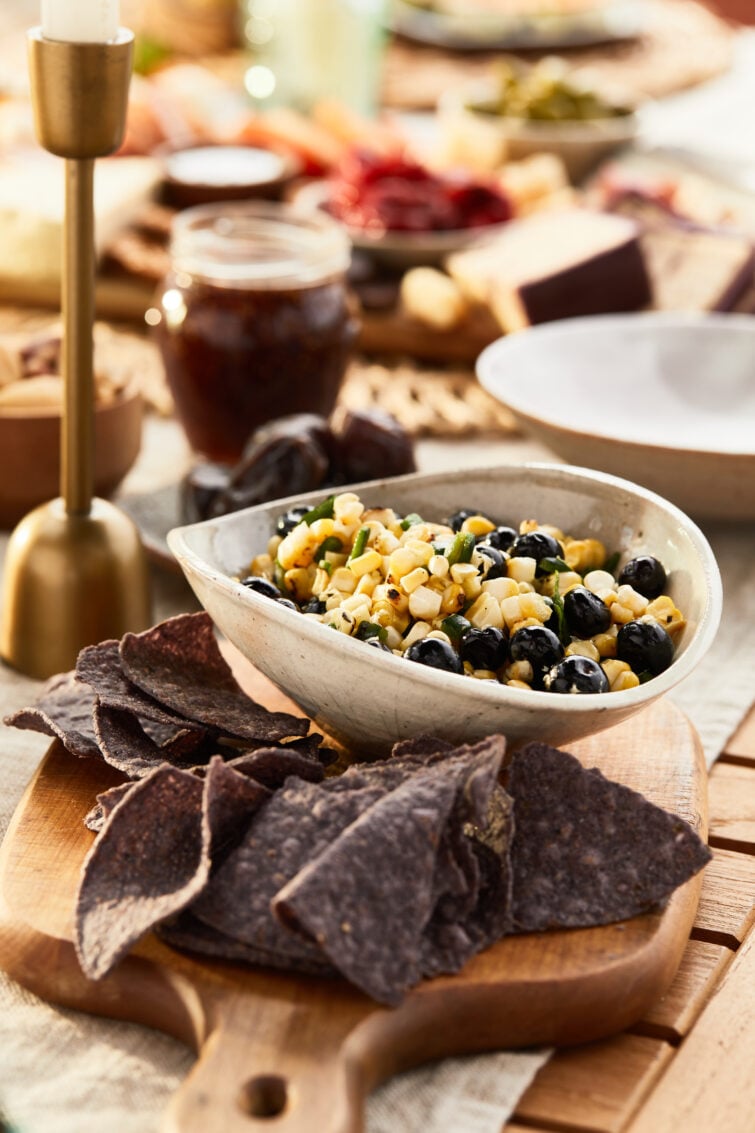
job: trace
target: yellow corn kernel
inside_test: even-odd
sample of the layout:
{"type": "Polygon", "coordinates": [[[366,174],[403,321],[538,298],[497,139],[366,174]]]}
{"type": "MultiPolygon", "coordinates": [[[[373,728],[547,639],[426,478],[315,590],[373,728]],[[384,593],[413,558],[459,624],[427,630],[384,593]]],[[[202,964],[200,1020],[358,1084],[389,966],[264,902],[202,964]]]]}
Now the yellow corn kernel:
{"type": "Polygon", "coordinates": [[[517,593],[522,594],[535,593],[536,591],[534,583],[521,581],[517,583],[517,593]]]}
{"type": "Polygon", "coordinates": [[[415,569],[402,577],[400,584],[401,588],[405,593],[410,595],[419,587],[428,582],[429,576],[428,572],[422,567],[416,567],[415,569]]]}
{"type": "Polygon", "coordinates": [[[317,536],[312,534],[311,528],[304,524],[300,524],[287,534],[278,548],[278,561],[284,571],[300,566],[307,566],[312,562],[315,552],[321,541],[317,536]]]}
{"type": "Polygon", "coordinates": [[[355,493],[347,492],[336,496],[334,500],[333,517],[335,522],[350,526],[358,524],[364,511],[363,505],[355,493]]]}
{"type": "Polygon", "coordinates": [[[622,691],[626,689],[639,686],[640,682],[639,677],[632,670],[619,675],[615,683],[611,685],[611,691],[622,691]]]}
{"type": "Polygon", "coordinates": [[[593,570],[588,572],[584,575],[583,582],[586,588],[600,597],[605,593],[614,591],[616,588],[616,581],[610,572],[603,570],[593,570]]]}
{"type": "Polygon", "coordinates": [[[387,528],[396,523],[399,518],[391,508],[367,508],[362,515],[363,525],[371,525],[375,523],[387,528]]]}
{"type": "Polygon", "coordinates": [[[582,573],[602,567],[606,557],[605,548],[601,541],[593,538],[579,540],[571,540],[567,539],[564,543],[564,559],[569,567],[582,573]]]}
{"type": "Polygon", "coordinates": [[[349,594],[353,592],[356,587],[356,578],[352,572],[346,567],[341,567],[333,571],[331,578],[331,588],[335,589],[343,593],[349,594]]]}
{"type": "Polygon", "coordinates": [[[576,586],[582,585],[582,578],[580,574],[574,571],[563,571],[559,573],[555,572],[542,580],[542,593],[551,597],[555,593],[556,581],[556,577],[558,580],[559,593],[562,595],[576,586]]]}
{"type": "Polygon", "coordinates": [[[320,542],[334,534],[335,528],[335,521],[331,518],[321,518],[312,523],[309,528],[312,535],[320,542]]]}
{"type": "Polygon", "coordinates": [[[565,655],[569,656],[574,655],[583,656],[598,662],[601,656],[599,650],[592,640],[573,640],[565,649],[565,655]]]}
{"type": "Polygon", "coordinates": [[[301,603],[312,597],[312,586],[316,573],[316,568],[312,567],[307,568],[299,567],[285,572],[284,579],[286,589],[294,601],[301,603]]]}
{"type": "Polygon", "coordinates": [[[614,658],[616,654],[616,634],[612,635],[608,633],[601,633],[591,639],[596,648],[601,659],[608,658],[614,658]]]}
{"type": "Polygon", "coordinates": [[[432,576],[441,579],[445,579],[448,575],[450,569],[448,559],[443,555],[433,555],[427,563],[427,569],[432,576]]]}
{"type": "Polygon", "coordinates": [[[541,524],[538,529],[543,532],[550,535],[563,545],[567,538],[564,532],[560,528],[547,524],[541,524]]]}
{"type": "Polygon", "coordinates": [[[543,623],[536,618],[531,617],[529,618],[525,618],[513,623],[510,627],[510,633],[513,634],[524,628],[541,626],[543,623]]]}
{"type": "Polygon", "coordinates": [[[347,565],[352,574],[357,578],[361,578],[363,575],[382,568],[382,557],[376,550],[370,549],[353,559],[349,560],[347,565]]]}
{"type": "Polygon", "coordinates": [[[426,566],[435,555],[433,548],[428,542],[413,538],[404,544],[405,549],[413,555],[415,559],[415,565],[426,566]]]}
{"type": "Polygon", "coordinates": [[[377,572],[365,573],[360,577],[356,587],[355,593],[367,595],[371,597],[380,578],[380,576],[377,572]]]}
{"type": "Polygon", "coordinates": [[[375,537],[373,546],[382,556],[388,556],[394,552],[400,545],[399,539],[389,530],[383,528],[375,537]]]}
{"type": "Polygon", "coordinates": [[[531,582],[535,579],[537,563],[535,559],[530,557],[523,556],[510,558],[506,563],[508,577],[512,578],[518,582],[531,582]]]}
{"type": "Polygon", "coordinates": [[[535,619],[542,623],[547,622],[553,613],[551,606],[539,595],[534,594],[522,594],[520,597],[520,605],[521,617],[529,619],[535,619]]]}
{"type": "Polygon", "coordinates": [[[394,582],[398,582],[404,575],[409,573],[416,568],[417,563],[413,554],[403,546],[399,546],[389,557],[388,564],[388,579],[394,582]]]}
{"type": "MultiPolygon", "coordinates": [[[[602,666],[610,685],[611,689],[615,691],[616,682],[624,675],[632,672],[631,667],[625,662],[615,659],[607,659],[602,662],[602,666]]],[[[630,685],[625,687],[634,687],[630,685]]],[[[640,683],[637,679],[636,683],[640,683]]]]}
{"type": "Polygon", "coordinates": [[[451,644],[450,639],[446,633],[437,628],[433,628],[426,636],[433,639],[445,641],[446,643],[451,644]]]}
{"type": "Polygon", "coordinates": [[[268,555],[274,560],[277,555],[277,551],[279,546],[282,541],[282,536],[276,534],[269,539],[267,549],[268,555]]]}
{"type": "Polygon", "coordinates": [[[662,595],[650,602],[646,608],[645,616],[657,621],[670,634],[674,634],[683,628],[686,623],[685,619],[670,597],[666,595],[662,595]]]}
{"type": "Polygon", "coordinates": [[[463,666],[465,675],[470,676],[474,673],[474,669],[471,663],[467,661],[463,661],[463,666]]]}
{"type": "Polygon", "coordinates": [[[421,585],[411,593],[409,600],[409,611],[413,618],[425,620],[430,620],[438,616],[441,606],[441,595],[425,586],[421,585]]]}
{"type": "Polygon", "coordinates": [[[462,586],[457,583],[453,583],[446,587],[442,594],[441,603],[441,612],[447,615],[459,612],[464,606],[466,602],[466,596],[462,586]]]}
{"type": "Polygon", "coordinates": [[[610,606],[612,622],[618,625],[623,625],[636,620],[636,616],[632,610],[628,607],[623,606],[620,602],[614,601],[610,606]]]}
{"type": "Polygon", "coordinates": [[[512,596],[518,593],[518,584],[511,578],[500,577],[487,581],[483,581],[482,586],[482,591],[493,596],[499,601],[512,596]]]}
{"type": "Polygon", "coordinates": [[[504,675],[508,681],[515,680],[530,683],[533,679],[533,671],[531,663],[525,660],[511,662],[506,668],[505,666],[504,675]]]}
{"type": "Polygon", "coordinates": [[[260,554],[254,558],[250,564],[248,573],[252,575],[257,575],[272,579],[273,573],[273,560],[269,554],[260,554]]]}
{"type": "Polygon", "coordinates": [[[471,675],[476,680],[497,681],[497,676],[494,671],[482,669],[474,669],[471,675]]]}
{"type": "Polygon", "coordinates": [[[468,579],[478,576],[478,567],[471,563],[456,563],[450,567],[450,574],[453,581],[462,584],[468,579]]]}
{"type": "Polygon", "coordinates": [[[529,690],[531,686],[525,682],[521,680],[517,679],[510,679],[505,681],[506,686],[514,688],[518,688],[525,689],[529,690]]]}
{"type": "Polygon", "coordinates": [[[500,602],[492,595],[482,592],[465,615],[472,625],[477,628],[495,627],[499,629],[503,627],[503,620],[500,602]]]}
{"type": "Polygon", "coordinates": [[[395,650],[399,648],[401,643],[401,633],[394,625],[389,625],[385,627],[386,633],[385,643],[388,648],[392,650],[395,650]]]}
{"type": "Polygon", "coordinates": [[[325,601],[326,607],[326,611],[328,612],[340,606],[343,596],[342,592],[330,587],[320,594],[320,600],[325,601]]]}
{"type": "Polygon", "coordinates": [[[466,579],[462,584],[462,587],[467,601],[473,600],[481,594],[482,590],[482,578],[476,574],[466,579]]]}
{"type": "Polygon", "coordinates": [[[629,585],[625,584],[618,587],[617,593],[617,601],[623,606],[629,609],[634,613],[636,617],[646,612],[648,605],[648,600],[629,585]]]}
{"type": "Polygon", "coordinates": [[[519,534],[526,534],[540,529],[540,525],[536,519],[532,519],[521,520],[519,527],[519,534]]]}
{"type": "Polygon", "coordinates": [[[404,653],[411,645],[427,636],[430,631],[429,625],[424,621],[417,621],[411,628],[402,641],[399,647],[404,653]]]}
{"type": "Polygon", "coordinates": [[[480,515],[477,515],[469,517],[463,521],[461,528],[462,533],[478,536],[485,535],[495,530],[495,525],[488,519],[480,515]]]}

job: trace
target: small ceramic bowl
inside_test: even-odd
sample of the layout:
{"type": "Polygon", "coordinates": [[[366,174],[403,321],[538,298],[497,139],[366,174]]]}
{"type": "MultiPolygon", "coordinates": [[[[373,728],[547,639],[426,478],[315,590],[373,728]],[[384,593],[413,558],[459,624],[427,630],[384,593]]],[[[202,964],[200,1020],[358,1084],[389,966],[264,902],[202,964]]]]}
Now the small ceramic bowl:
{"type": "Polygon", "coordinates": [[[661,498],[626,481],[578,468],[535,464],[456,473],[416,474],[353,487],[368,506],[392,506],[400,513],[416,512],[436,521],[461,507],[473,507],[505,523],[533,517],[578,535],[598,537],[624,560],[642,552],[656,554],[668,571],[668,591],[687,619],[672,665],[659,676],[635,688],[618,692],[570,696],[510,687],[441,672],[371,648],[243,587],[234,576],[246,574],[251,557],[265,549],[278,515],[294,502],[316,503],[323,492],[271,503],[171,531],[167,540],[199,600],[228,639],[328,733],[362,754],[385,754],[397,740],[428,732],[458,744],[501,731],[512,745],[535,739],[560,745],[621,722],[664,694],[692,671],[711,645],[720,619],[722,595],[718,570],[710,547],[697,527],[681,512],[661,498]]]}
{"type": "MultiPolygon", "coordinates": [[[[29,409],[4,409],[0,415],[0,528],[12,528],[29,510],[60,495],[60,444],[61,416],[54,412],[35,412],[29,409]]],[[[94,418],[95,445],[94,468],[94,488],[96,496],[107,497],[113,494],[134,463],[140,450],[143,408],[142,395],[135,389],[124,391],[111,402],[96,408],[94,418]]]]}
{"type": "Polygon", "coordinates": [[[604,159],[633,140],[638,132],[637,113],[589,120],[548,122],[487,113],[470,108],[470,104],[485,102],[493,97],[495,89],[490,83],[478,82],[446,91],[437,105],[440,131],[452,153],[460,152],[472,154],[476,148],[496,164],[524,159],[534,154],[547,153],[554,154],[562,160],[572,183],[578,183],[604,159]]]}

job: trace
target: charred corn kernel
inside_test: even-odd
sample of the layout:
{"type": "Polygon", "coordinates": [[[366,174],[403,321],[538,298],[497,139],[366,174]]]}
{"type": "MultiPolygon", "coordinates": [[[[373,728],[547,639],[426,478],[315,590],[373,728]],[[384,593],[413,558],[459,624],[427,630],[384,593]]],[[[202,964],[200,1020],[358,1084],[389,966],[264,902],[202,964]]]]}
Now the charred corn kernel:
{"type": "Polygon", "coordinates": [[[415,565],[426,566],[434,556],[435,552],[429,543],[418,539],[411,539],[404,543],[405,549],[413,555],[415,559],[415,565]]]}
{"type": "Polygon", "coordinates": [[[572,569],[583,572],[602,567],[606,557],[605,548],[601,541],[592,538],[581,540],[564,540],[564,560],[572,569]]]}
{"type": "Polygon", "coordinates": [[[601,656],[599,650],[592,640],[573,640],[565,649],[565,655],[569,656],[574,655],[583,656],[598,662],[601,656]]]}
{"type": "Polygon", "coordinates": [[[409,598],[409,612],[415,619],[430,620],[439,614],[441,606],[441,595],[421,584],[411,594],[409,598]]]}
{"type": "Polygon", "coordinates": [[[474,669],[471,675],[474,679],[481,680],[492,680],[497,682],[497,676],[494,671],[482,669],[474,669]]]}
{"type": "Polygon", "coordinates": [[[250,564],[248,572],[252,575],[261,575],[268,578],[272,578],[273,570],[273,560],[269,554],[262,554],[255,557],[250,564]]]}
{"type": "Polygon", "coordinates": [[[517,679],[509,679],[504,682],[509,687],[524,689],[530,690],[531,686],[525,682],[521,680],[517,679]]]}
{"type": "Polygon", "coordinates": [[[388,569],[388,579],[397,583],[404,575],[409,573],[416,568],[417,564],[416,559],[406,547],[400,546],[389,556],[388,569]]]}
{"type": "Polygon", "coordinates": [[[299,567],[284,572],[284,580],[286,590],[293,600],[299,603],[304,602],[312,596],[312,588],[317,569],[313,566],[308,568],[299,567]]]}
{"type": "Polygon", "coordinates": [[[598,569],[587,572],[584,576],[583,583],[586,588],[600,597],[606,592],[614,591],[616,588],[616,581],[611,573],[604,570],[598,569]]]}
{"type": "Polygon", "coordinates": [[[488,519],[480,515],[471,516],[464,520],[461,527],[461,531],[466,534],[472,534],[476,536],[480,536],[488,534],[495,529],[495,525],[488,519]]]}
{"type": "Polygon", "coordinates": [[[521,610],[522,595],[517,594],[504,599],[500,603],[501,612],[505,623],[510,628],[523,617],[521,610]]]}
{"type": "Polygon", "coordinates": [[[342,633],[349,635],[353,632],[356,626],[356,620],[352,614],[340,607],[338,607],[329,612],[327,624],[342,633]]]}
{"type": "Polygon", "coordinates": [[[616,634],[603,633],[593,636],[592,641],[599,654],[601,659],[615,657],[616,651],[616,634]]]}
{"type": "Polygon", "coordinates": [[[446,587],[442,594],[441,601],[441,613],[448,615],[459,612],[463,608],[466,603],[466,597],[462,586],[457,583],[453,583],[446,587]]]}
{"type": "Polygon", "coordinates": [[[388,606],[381,606],[377,608],[373,605],[370,614],[370,620],[387,629],[392,627],[397,631],[400,637],[405,632],[409,624],[409,618],[408,614],[403,614],[388,606]]]}
{"type": "Polygon", "coordinates": [[[364,507],[356,494],[348,492],[334,496],[333,517],[334,522],[350,526],[358,524],[364,511],[364,507]]]}
{"type": "Polygon", "coordinates": [[[434,554],[427,563],[427,569],[431,575],[440,579],[446,578],[449,573],[449,566],[448,559],[443,555],[434,554]]]}
{"type": "Polygon", "coordinates": [[[330,574],[322,568],[318,568],[312,583],[312,591],[314,595],[320,595],[330,587],[330,574]]]}
{"type": "Polygon", "coordinates": [[[483,628],[494,627],[499,629],[503,627],[503,620],[500,602],[492,595],[482,592],[466,613],[466,617],[475,628],[483,628]]]}
{"type": "Polygon", "coordinates": [[[371,602],[369,596],[355,593],[342,599],[341,606],[344,609],[352,613],[362,609],[369,613],[371,606],[371,602]]]}
{"type": "Polygon", "coordinates": [[[429,576],[428,572],[422,567],[418,567],[402,577],[400,585],[406,594],[412,594],[417,588],[428,582],[429,576]]]}
{"type": "Polygon", "coordinates": [[[511,662],[504,670],[507,681],[516,680],[530,683],[533,679],[533,670],[530,661],[521,660],[519,661],[511,662]]]}
{"type": "Polygon", "coordinates": [[[515,579],[516,581],[531,582],[535,579],[537,563],[535,559],[530,557],[523,556],[510,558],[506,563],[508,577],[515,579]]]}
{"type": "Polygon", "coordinates": [[[607,659],[602,662],[602,667],[608,680],[611,690],[615,691],[621,688],[635,687],[640,683],[638,677],[632,671],[630,666],[625,662],[614,659],[607,659]],[[628,678],[634,678],[632,681],[628,678]]]}
{"type": "Polygon", "coordinates": [[[677,632],[687,623],[680,611],[669,596],[663,595],[649,603],[646,609],[644,621],[648,616],[656,621],[671,634],[677,632]]]}
{"type": "Polygon", "coordinates": [[[509,578],[500,577],[482,582],[482,591],[493,596],[499,601],[518,593],[518,585],[514,580],[509,578]]]}
{"type": "Polygon", "coordinates": [[[636,616],[632,610],[628,607],[624,606],[617,600],[610,604],[610,609],[612,622],[618,625],[623,625],[629,622],[636,620],[636,616]]]}
{"type": "Polygon", "coordinates": [[[365,574],[367,574],[382,567],[382,557],[376,550],[370,549],[355,558],[348,561],[348,569],[356,578],[360,578],[365,574]]]}
{"type": "Polygon", "coordinates": [[[284,571],[300,566],[308,566],[312,561],[316,550],[322,540],[317,537],[306,524],[300,524],[287,534],[278,548],[278,561],[284,571]]]}
{"type": "Polygon", "coordinates": [[[320,542],[334,534],[335,528],[335,521],[331,518],[324,518],[314,521],[309,528],[310,534],[320,542]]]}
{"type": "Polygon", "coordinates": [[[648,600],[629,585],[625,584],[618,587],[617,594],[617,601],[623,606],[631,610],[637,616],[646,612],[648,605],[648,600]]]}
{"type": "Polygon", "coordinates": [[[542,623],[547,622],[553,613],[552,608],[540,595],[534,594],[522,594],[520,598],[520,607],[522,618],[535,619],[542,623]]]}
{"type": "Polygon", "coordinates": [[[379,552],[382,556],[387,556],[394,552],[400,545],[399,539],[389,530],[384,528],[375,536],[374,543],[374,549],[379,552]]]}
{"type": "Polygon", "coordinates": [[[399,648],[405,652],[411,645],[427,636],[430,631],[429,625],[423,621],[417,621],[402,640],[399,648]]]}
{"type": "Polygon", "coordinates": [[[346,567],[339,567],[331,573],[331,587],[343,593],[349,594],[353,592],[356,586],[356,579],[351,570],[346,567]]]}
{"type": "Polygon", "coordinates": [[[320,600],[325,601],[326,607],[326,613],[340,606],[340,604],[343,598],[343,594],[338,590],[328,587],[320,596],[320,600]]]}
{"type": "Polygon", "coordinates": [[[372,596],[380,578],[378,571],[364,574],[360,577],[356,588],[355,593],[372,596]]]}
{"type": "Polygon", "coordinates": [[[437,628],[433,628],[426,636],[429,638],[431,638],[444,641],[450,644],[450,639],[446,633],[441,630],[437,628]]]}
{"type": "Polygon", "coordinates": [[[471,563],[455,563],[450,568],[450,575],[453,581],[462,584],[467,580],[471,578],[478,577],[478,567],[471,563]]]}

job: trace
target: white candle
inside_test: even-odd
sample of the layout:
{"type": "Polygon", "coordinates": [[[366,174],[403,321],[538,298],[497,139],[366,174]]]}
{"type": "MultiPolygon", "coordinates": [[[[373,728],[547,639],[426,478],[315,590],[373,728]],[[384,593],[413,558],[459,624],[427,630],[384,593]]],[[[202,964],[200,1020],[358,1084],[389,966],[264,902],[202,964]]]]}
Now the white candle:
{"type": "Polygon", "coordinates": [[[41,0],[41,15],[42,33],[44,38],[61,41],[82,43],[107,42],[116,38],[119,26],[119,0],[41,0]]]}

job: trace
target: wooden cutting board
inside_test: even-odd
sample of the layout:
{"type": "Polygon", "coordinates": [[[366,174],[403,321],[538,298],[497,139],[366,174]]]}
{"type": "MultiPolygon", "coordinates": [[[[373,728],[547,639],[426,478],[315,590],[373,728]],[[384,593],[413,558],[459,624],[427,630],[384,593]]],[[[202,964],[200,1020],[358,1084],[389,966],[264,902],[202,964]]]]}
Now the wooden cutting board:
{"type": "MultiPolygon", "coordinates": [[[[101,983],[83,977],[72,944],[74,896],[80,865],[93,837],[81,823],[97,792],[121,780],[119,775],[98,762],[71,758],[56,741],[52,745],[17,810],[0,851],[0,965],[21,984],[52,1003],[157,1027],[187,1043],[199,1052],[197,1064],[172,1101],[163,1128],[174,1133],[245,1133],[270,1129],[273,1116],[277,1133],[360,1133],[366,1096],[382,1079],[421,1062],[446,1055],[536,1044],[576,1044],[620,1031],[639,1019],[672,981],[694,919],[701,881],[699,876],[677,891],[665,911],[607,927],[507,938],[472,960],[459,975],[424,982],[395,1010],[380,1007],[342,981],[290,975],[183,955],[149,937],[101,983]]],[[[698,739],[684,716],[671,703],[660,701],[629,722],[570,747],[586,765],[594,765],[692,822],[704,838],[707,830],[706,775],[698,739]]],[[[236,658],[237,673],[248,689],[276,709],[294,708],[262,677],[236,658]]]]}

